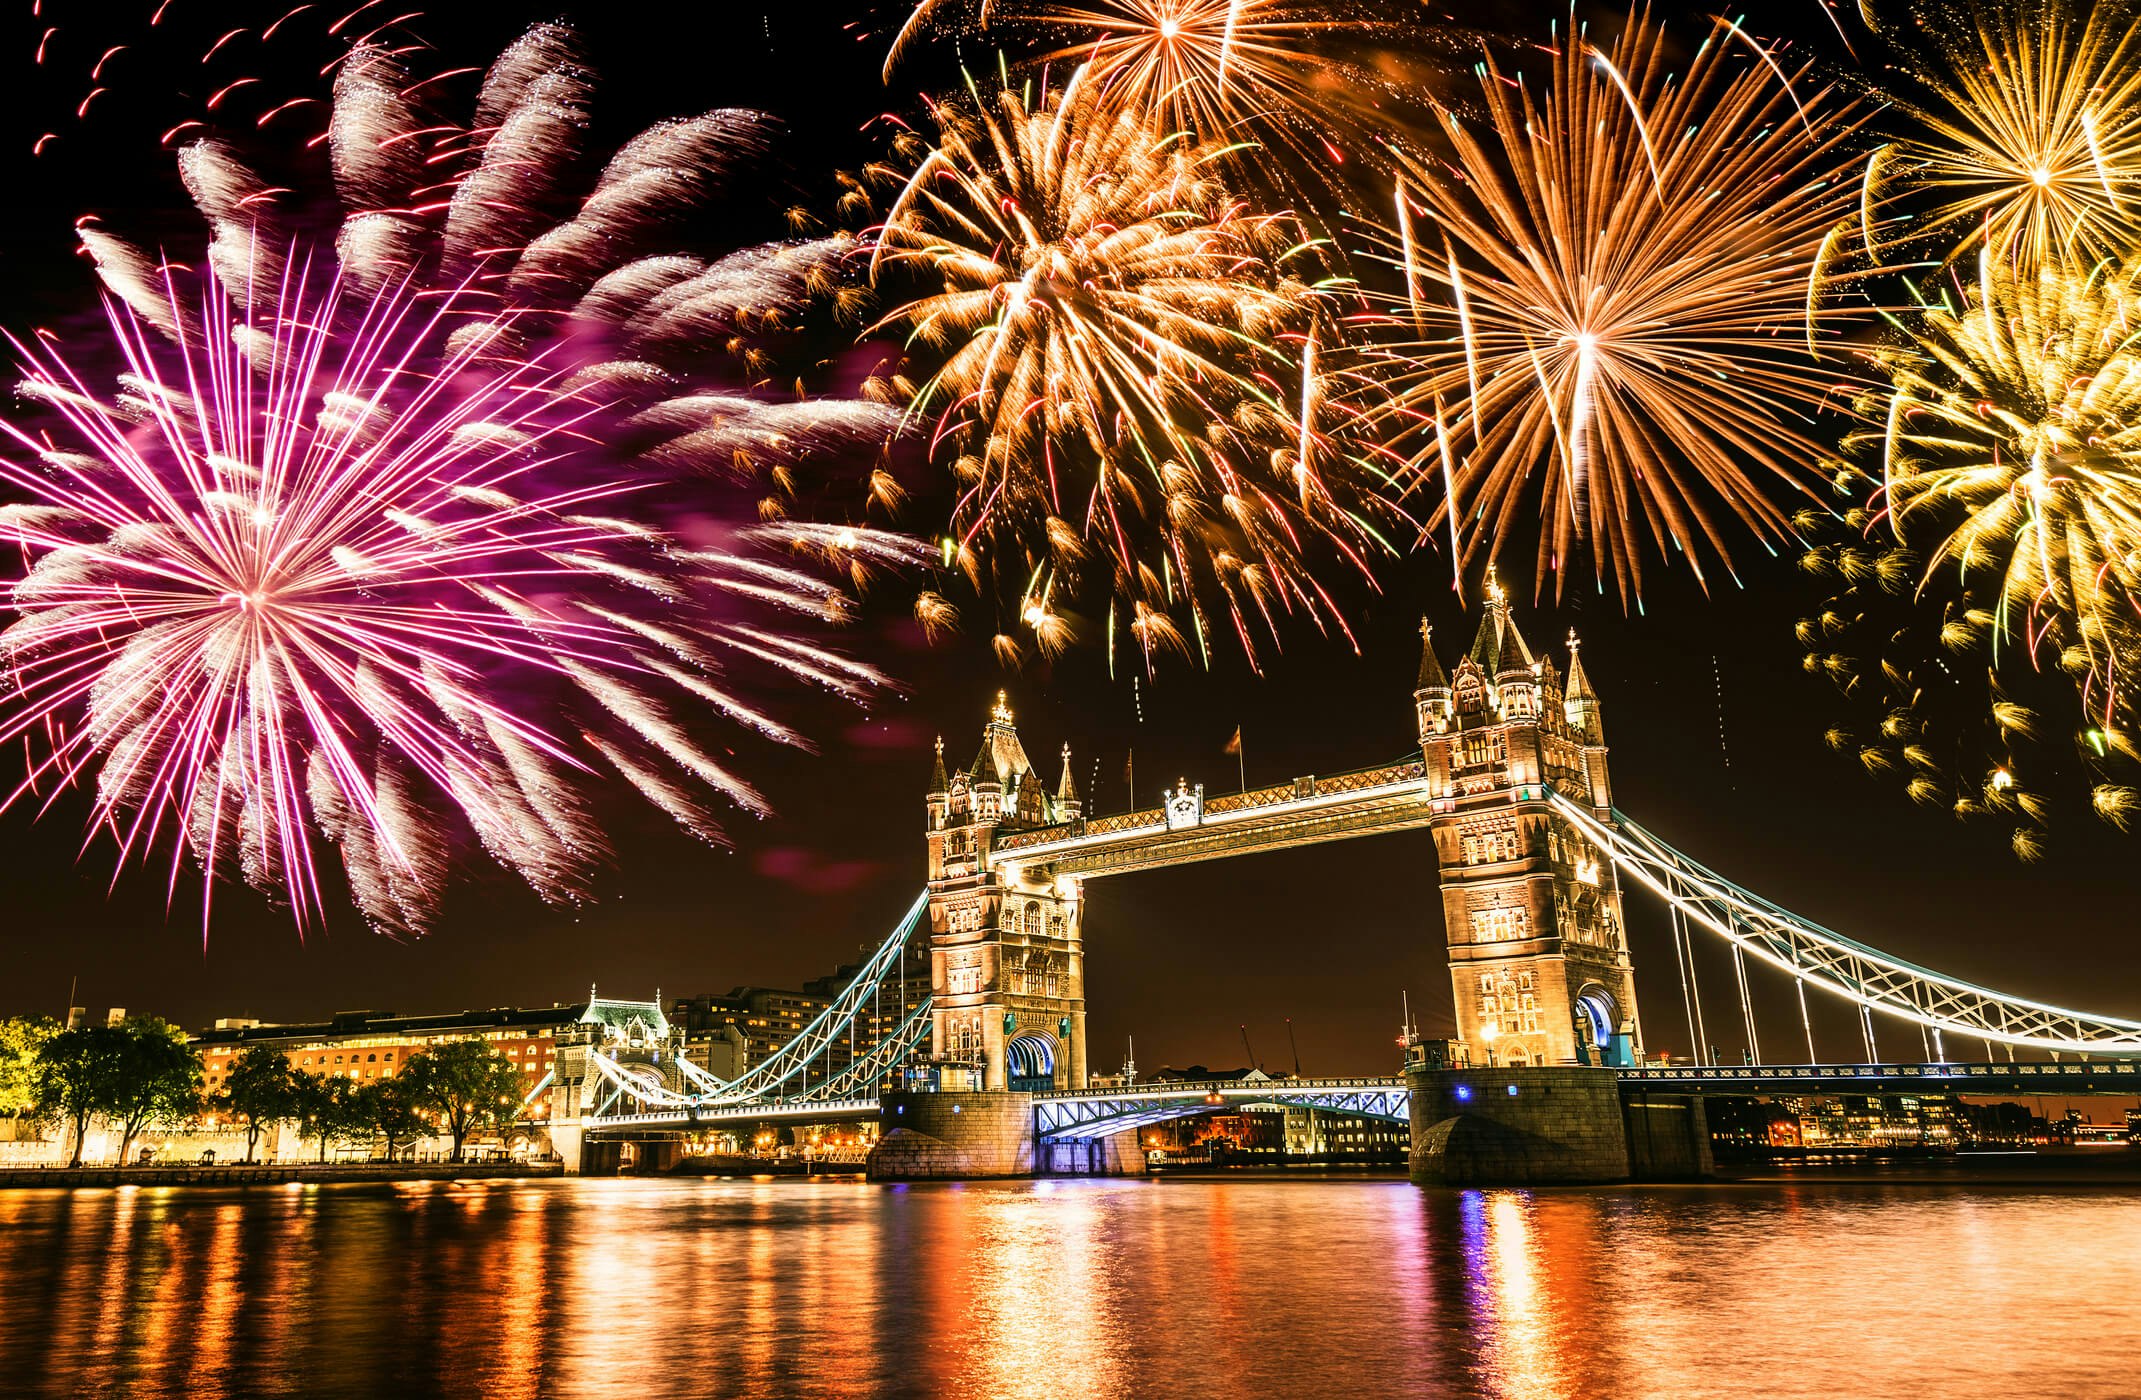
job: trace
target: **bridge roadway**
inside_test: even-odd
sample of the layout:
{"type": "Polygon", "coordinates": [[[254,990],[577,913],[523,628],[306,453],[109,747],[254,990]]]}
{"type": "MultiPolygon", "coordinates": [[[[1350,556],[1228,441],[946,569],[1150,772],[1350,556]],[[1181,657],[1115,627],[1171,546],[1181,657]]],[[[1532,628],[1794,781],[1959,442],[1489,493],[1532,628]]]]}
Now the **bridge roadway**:
{"type": "MultiPolygon", "coordinates": [[[[1794,1065],[1650,1066],[1616,1069],[1624,1098],[1651,1090],[1721,1094],[1893,1095],[1899,1094],[2038,1095],[2141,1095],[2141,1059],[2057,1062],[1794,1065]]],[[[1042,1141],[1077,1141],[1106,1137],[1161,1121],[1229,1107],[1256,1105],[1298,1106],[1393,1121],[1408,1121],[1410,1095],[1404,1078],[1382,1077],[1169,1082],[1139,1086],[1051,1091],[1033,1094],[1036,1134],[1042,1141]]],[[[879,1100],[872,1097],[836,1100],[772,1101],[584,1119],[589,1133],[657,1131],[768,1122],[826,1122],[870,1119],[879,1116],[879,1100]]],[[[1495,1068],[1475,1065],[1470,1072],[1491,1083],[1495,1068]]]]}

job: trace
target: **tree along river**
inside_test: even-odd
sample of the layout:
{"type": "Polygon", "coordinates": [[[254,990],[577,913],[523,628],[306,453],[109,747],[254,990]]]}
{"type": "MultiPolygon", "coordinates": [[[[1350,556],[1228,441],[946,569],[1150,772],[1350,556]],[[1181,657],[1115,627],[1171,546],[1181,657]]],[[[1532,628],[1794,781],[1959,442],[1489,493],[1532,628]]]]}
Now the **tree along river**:
{"type": "Polygon", "coordinates": [[[826,1180],[576,1180],[243,1188],[0,1191],[0,1395],[615,1396],[1339,1396],[1654,1397],[2131,1396],[2141,1392],[2141,1189],[1782,1184],[1546,1191],[1423,1191],[1397,1181],[1255,1179],[1026,1182],[897,1188],[826,1180]]]}

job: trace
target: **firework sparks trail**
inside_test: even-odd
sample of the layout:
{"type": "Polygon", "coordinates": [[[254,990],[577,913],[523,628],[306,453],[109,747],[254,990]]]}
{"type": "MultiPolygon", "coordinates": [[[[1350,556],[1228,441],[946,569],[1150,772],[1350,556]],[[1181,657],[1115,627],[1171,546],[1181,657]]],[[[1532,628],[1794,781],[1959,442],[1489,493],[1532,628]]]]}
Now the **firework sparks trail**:
{"type": "Polygon", "coordinates": [[[793,521],[753,500],[728,513],[704,478],[750,485],[826,454],[875,453],[900,429],[897,410],[851,398],[764,401],[754,387],[780,362],[813,303],[844,305],[842,238],[759,244],[709,259],[670,250],[676,222],[765,156],[773,126],[761,113],[722,110],[657,126],[624,144],[585,191],[572,176],[583,160],[591,82],[569,31],[541,25],[493,64],[467,124],[429,110],[400,54],[360,43],[337,70],[326,140],[342,216],[329,252],[283,216],[283,197],[227,143],[202,139],[180,152],[181,173],[211,232],[203,276],[93,227],[82,234],[106,285],[117,394],[39,343],[16,341],[27,413],[6,424],[3,476],[23,499],[0,510],[0,534],[23,558],[0,647],[8,688],[0,736],[46,746],[13,801],[93,782],[93,829],[114,841],[121,865],[167,850],[174,886],[189,863],[204,871],[204,925],[214,884],[233,877],[287,899],[301,928],[324,915],[327,844],[365,918],[392,933],[424,932],[470,840],[553,903],[584,900],[611,849],[595,809],[611,774],[704,841],[725,842],[715,803],[763,815],[766,801],[729,761],[714,716],[780,743],[808,741],[747,694],[745,676],[778,674],[862,702],[889,683],[874,669],[756,620],[767,613],[837,621],[851,605],[824,565],[853,581],[927,559],[918,542],[860,526],[793,521]]]}
{"type": "Polygon", "coordinates": [[[1065,65],[1084,65],[1100,104],[1144,122],[1157,133],[1189,132],[1233,147],[1242,158],[1234,176],[1336,189],[1353,167],[1387,168],[1385,148],[1400,111],[1410,112],[1449,41],[1447,29],[1392,5],[1335,0],[999,0],[963,5],[927,0],[911,13],[887,55],[887,78],[908,48],[930,30],[983,32],[1027,40],[1019,67],[1043,72],[1065,65]],[[1275,167],[1271,151],[1291,153],[1283,171],[1275,167]]]}
{"type": "Polygon", "coordinates": [[[914,413],[935,419],[934,439],[959,492],[947,551],[971,574],[1015,583],[1044,651],[1067,641],[1069,626],[1048,600],[1065,594],[1125,611],[1142,651],[1188,650],[1181,613],[1204,645],[1209,613],[1220,617],[1249,657],[1286,613],[1343,631],[1345,624],[1316,573],[1322,557],[1365,579],[1394,512],[1379,498],[1374,473],[1326,431],[1342,416],[1319,386],[1314,342],[1330,314],[1313,247],[1291,215],[1251,213],[1218,178],[1215,146],[1155,132],[1141,120],[1096,100],[1089,72],[1083,71],[1031,104],[1014,88],[938,109],[938,139],[924,150],[880,229],[872,265],[882,282],[920,288],[886,316],[936,368],[910,395],[914,413]]]}
{"type": "MultiPolygon", "coordinates": [[[[1811,550],[1808,570],[1842,582],[1842,591],[1800,629],[1809,664],[1878,716],[1869,733],[1836,730],[1831,741],[1856,750],[1871,770],[1901,773],[1914,797],[1970,815],[1992,812],[2026,820],[2015,832],[2018,853],[2034,855],[2048,806],[2033,769],[2056,773],[2076,756],[2100,776],[2108,758],[2135,759],[2133,670],[2141,624],[2141,266],[2128,261],[2073,273],[2056,264],[2017,274],[1985,245],[1970,301],[1929,306],[1909,322],[1910,339],[1882,355],[1890,381],[1881,429],[1855,440],[1862,457],[1878,455],[1878,469],[1844,476],[1869,483],[1866,504],[1847,517],[1855,537],[1811,550]],[[2076,744],[2049,749],[2044,707],[2063,707],[2076,719],[2076,744]]],[[[2141,794],[2100,780],[2091,795],[2098,813],[2123,826],[2141,807],[2141,794]]]]}
{"type": "Polygon", "coordinates": [[[2062,0],[2017,0],[1976,11],[1960,26],[1945,9],[1923,18],[1931,52],[1904,64],[1894,91],[1882,94],[1916,121],[1916,128],[1876,153],[1863,172],[1866,242],[1953,243],[1955,253],[1985,246],[2020,269],[2054,260],[2085,262],[2130,254],[2141,231],[2141,38],[2131,6],[2107,1],[2079,14],[2062,0]]]}
{"type": "Polygon", "coordinates": [[[1605,47],[1578,31],[1551,49],[1543,92],[1489,59],[1481,65],[1482,122],[1443,116],[1454,164],[1419,168],[1399,186],[1400,220],[1382,239],[1408,290],[1388,319],[1409,334],[1389,344],[1383,413],[1394,431],[1413,437],[1412,475],[1423,487],[1446,481],[1438,508],[1463,528],[1465,557],[1497,555],[1530,507],[1540,516],[1538,572],[1563,588],[1584,547],[1602,587],[1608,572],[1624,600],[1640,597],[1644,553],[1683,554],[1700,577],[1705,548],[1729,566],[1731,521],[1768,541],[1785,533],[1790,516],[1763,485],[1772,479],[1800,491],[1820,450],[1807,433],[1808,415],[1836,397],[1837,375],[1804,355],[1810,280],[1855,199],[1844,144],[1859,122],[1817,94],[1801,94],[1737,29],[1722,24],[1679,72],[1662,28],[1638,15],[1605,47]],[[1427,299],[1422,284],[1446,288],[1446,300],[1427,299]]]}

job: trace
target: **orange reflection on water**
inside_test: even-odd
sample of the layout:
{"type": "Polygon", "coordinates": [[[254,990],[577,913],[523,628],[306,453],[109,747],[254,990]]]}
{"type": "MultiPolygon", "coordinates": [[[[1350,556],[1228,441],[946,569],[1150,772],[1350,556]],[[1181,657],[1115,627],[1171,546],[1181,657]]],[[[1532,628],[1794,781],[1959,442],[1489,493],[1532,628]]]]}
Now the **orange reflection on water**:
{"type": "Polygon", "coordinates": [[[951,1291],[963,1295],[954,1347],[947,1352],[951,1393],[1005,1398],[1110,1396],[1121,1393],[1124,1384],[1117,1331],[1133,1320],[1118,1315],[1109,1265],[1112,1252],[1111,1199],[1124,1188],[1092,1183],[1050,1182],[1035,1190],[978,1189],[964,1201],[970,1235],[958,1252],[933,1261],[940,1272],[958,1280],[951,1291]]]}
{"type": "Polygon", "coordinates": [[[0,1395],[454,1394],[501,1397],[842,1396],[1073,1397],[1147,1394],[1548,1397],[1853,1397],[1942,1393],[2124,1398],[2137,1392],[2127,1351],[2141,1303],[2141,1190],[1902,1189],[1838,1184],[1449,1193],[1362,1180],[1065,1181],[884,1188],[847,1180],[730,1181],[677,1179],[136,1193],[0,1192],[0,1395]]]}

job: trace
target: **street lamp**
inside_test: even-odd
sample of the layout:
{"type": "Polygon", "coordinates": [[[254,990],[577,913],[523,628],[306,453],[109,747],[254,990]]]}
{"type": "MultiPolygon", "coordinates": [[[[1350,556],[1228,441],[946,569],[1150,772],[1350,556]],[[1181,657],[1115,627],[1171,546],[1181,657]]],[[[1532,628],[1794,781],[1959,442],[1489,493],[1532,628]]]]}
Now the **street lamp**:
{"type": "Polygon", "coordinates": [[[1485,1045],[1488,1066],[1492,1068],[1495,1064],[1494,1044],[1500,1033],[1498,1022],[1489,1021],[1482,1024],[1480,1033],[1485,1045]]]}

